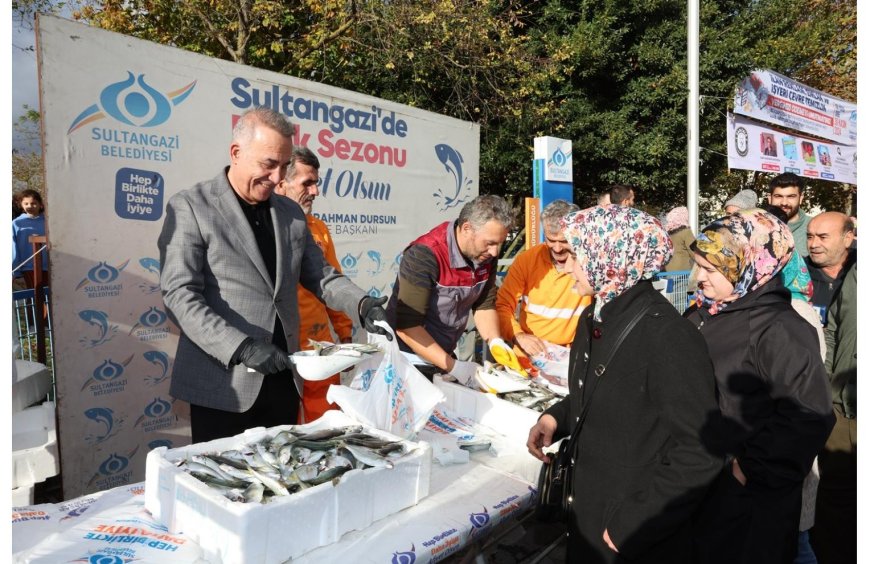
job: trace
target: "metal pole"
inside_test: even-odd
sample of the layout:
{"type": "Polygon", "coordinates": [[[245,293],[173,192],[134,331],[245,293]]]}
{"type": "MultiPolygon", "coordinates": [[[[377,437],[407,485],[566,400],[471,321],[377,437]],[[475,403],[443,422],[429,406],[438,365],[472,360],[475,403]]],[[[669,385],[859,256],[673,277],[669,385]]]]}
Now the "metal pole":
{"type": "Polygon", "coordinates": [[[698,233],[699,165],[699,0],[688,0],[688,13],[687,70],[689,91],[687,109],[687,123],[688,127],[687,136],[687,207],[689,211],[690,227],[693,233],[698,233]]]}

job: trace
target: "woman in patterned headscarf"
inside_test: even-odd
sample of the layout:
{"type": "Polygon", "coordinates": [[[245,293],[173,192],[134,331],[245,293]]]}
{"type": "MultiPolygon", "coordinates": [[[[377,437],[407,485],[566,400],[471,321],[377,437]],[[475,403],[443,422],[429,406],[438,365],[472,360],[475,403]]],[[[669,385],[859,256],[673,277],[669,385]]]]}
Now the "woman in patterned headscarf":
{"type": "Polygon", "coordinates": [[[577,432],[572,496],[577,510],[569,517],[568,562],[617,562],[623,557],[635,562],[687,562],[691,555],[690,518],[722,464],[722,458],[712,455],[702,442],[702,428],[717,411],[712,366],[702,337],[652,285],[651,279],[671,256],[671,241],[658,220],[639,210],[621,206],[591,207],[565,216],[560,225],[574,254],[566,266],[575,276],[577,292],[594,297],[594,306],[581,318],[571,350],[568,396],[544,414],[531,430],[527,445],[531,453],[543,461],[549,461],[541,450],[555,440],[577,432]],[[582,419],[582,428],[573,430],[578,419],[582,419]]]}
{"type": "Polygon", "coordinates": [[[698,268],[698,304],[686,314],[705,337],[715,369],[722,418],[713,439],[727,455],[729,462],[707,499],[699,517],[695,536],[699,562],[756,563],[784,563],[794,561],[797,548],[802,484],[833,425],[831,398],[815,330],[790,307],[791,295],[778,274],[788,264],[795,245],[788,227],[765,210],[750,208],[719,219],[703,229],[692,246],[698,268]]]}

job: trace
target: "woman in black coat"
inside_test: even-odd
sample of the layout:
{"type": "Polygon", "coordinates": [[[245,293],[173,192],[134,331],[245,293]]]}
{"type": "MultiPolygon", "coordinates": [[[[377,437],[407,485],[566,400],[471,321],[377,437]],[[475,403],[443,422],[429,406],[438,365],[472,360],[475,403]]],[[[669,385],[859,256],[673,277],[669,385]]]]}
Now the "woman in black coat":
{"type": "Polygon", "coordinates": [[[575,288],[582,294],[595,296],[594,304],[581,319],[571,350],[569,396],[548,410],[531,430],[527,445],[532,454],[547,463],[541,448],[569,434],[582,411],[589,408],[575,450],[572,514],[569,519],[568,561],[589,564],[604,562],[688,562],[691,554],[690,518],[722,466],[723,458],[714,456],[705,445],[706,427],[717,412],[713,372],[705,343],[693,326],[652,286],[650,279],[672,255],[672,244],[658,220],[636,209],[612,205],[577,211],[562,220],[563,231],[575,254],[568,264],[577,282],[575,288]],[[618,337],[640,311],[642,315],[608,363],[618,337]]]}
{"type": "Polygon", "coordinates": [[[750,208],[719,219],[703,229],[692,246],[699,269],[697,275],[700,303],[686,314],[706,339],[714,365],[722,417],[717,443],[728,456],[728,464],[712,489],[698,518],[695,536],[700,563],[792,563],[797,552],[802,483],[833,427],[832,403],[815,329],[792,309],[790,291],[784,287],[779,273],[788,262],[794,249],[793,238],[787,226],[768,212],[750,208]]]}

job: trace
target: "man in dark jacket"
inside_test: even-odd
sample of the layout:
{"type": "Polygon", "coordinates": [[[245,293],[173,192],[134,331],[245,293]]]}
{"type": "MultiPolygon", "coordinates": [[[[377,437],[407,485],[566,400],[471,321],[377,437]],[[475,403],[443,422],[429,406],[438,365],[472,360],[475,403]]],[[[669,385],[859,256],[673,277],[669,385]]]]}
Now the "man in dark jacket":
{"type": "Polygon", "coordinates": [[[813,305],[819,312],[823,326],[827,321],[827,309],[833,301],[842,282],[857,258],[857,250],[850,248],[854,240],[853,224],[848,216],[839,212],[826,212],[811,218],[807,228],[807,242],[809,253],[805,260],[813,283],[813,305]]]}
{"type": "Polygon", "coordinates": [[[853,262],[841,269],[847,271],[844,277],[837,277],[841,284],[828,309],[825,337],[827,347],[826,366],[830,378],[836,424],[819,457],[820,480],[817,499],[815,525],[811,531],[811,544],[821,564],[857,562],[857,296],[857,264],[853,262]]]}

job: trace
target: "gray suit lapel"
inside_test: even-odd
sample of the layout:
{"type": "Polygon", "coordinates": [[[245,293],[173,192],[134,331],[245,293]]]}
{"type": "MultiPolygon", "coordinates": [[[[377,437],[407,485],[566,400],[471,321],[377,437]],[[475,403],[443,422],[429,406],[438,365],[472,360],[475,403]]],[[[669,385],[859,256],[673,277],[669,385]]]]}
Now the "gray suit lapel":
{"type": "Polygon", "coordinates": [[[236,227],[231,229],[232,233],[241,244],[257,270],[270,288],[274,291],[273,284],[267,268],[263,260],[252,230],[244,214],[233,190],[223,172],[219,181],[214,184],[216,208],[228,225],[236,227]]]}
{"type": "Polygon", "coordinates": [[[286,275],[285,270],[285,266],[290,264],[290,255],[292,251],[290,244],[290,236],[285,237],[285,233],[289,234],[290,227],[287,221],[289,214],[278,213],[277,196],[271,195],[272,204],[270,212],[272,219],[276,242],[276,271],[275,296],[283,284],[286,275]]]}

